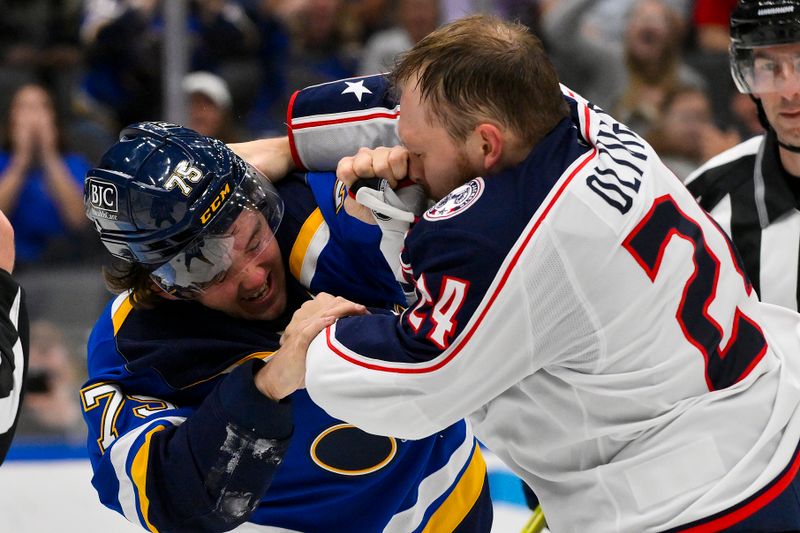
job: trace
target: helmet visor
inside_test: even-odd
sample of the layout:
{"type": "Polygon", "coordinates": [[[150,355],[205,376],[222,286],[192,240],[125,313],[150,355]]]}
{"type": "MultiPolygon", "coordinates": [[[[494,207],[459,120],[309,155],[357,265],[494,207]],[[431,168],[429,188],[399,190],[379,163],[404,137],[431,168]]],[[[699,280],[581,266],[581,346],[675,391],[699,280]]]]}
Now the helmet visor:
{"type": "Polygon", "coordinates": [[[744,47],[736,45],[731,46],[731,69],[733,78],[740,92],[748,94],[761,94],[800,89],[800,47],[796,44],[789,45],[753,47],[744,47]]]}
{"type": "Polygon", "coordinates": [[[206,228],[191,242],[166,263],[153,271],[150,276],[156,284],[167,293],[182,299],[195,298],[209,287],[245,269],[269,246],[280,224],[283,214],[283,202],[271,182],[253,166],[247,165],[246,175],[235,188],[227,200],[223,197],[215,214],[214,201],[199,217],[210,219],[206,228]]]}

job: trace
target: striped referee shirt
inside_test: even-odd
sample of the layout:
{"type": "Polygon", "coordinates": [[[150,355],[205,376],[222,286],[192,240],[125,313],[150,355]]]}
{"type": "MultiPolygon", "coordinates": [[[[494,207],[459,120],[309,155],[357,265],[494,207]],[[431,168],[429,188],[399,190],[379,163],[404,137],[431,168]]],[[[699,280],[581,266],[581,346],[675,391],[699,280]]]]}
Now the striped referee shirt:
{"type": "Polygon", "coordinates": [[[714,157],[686,178],[687,187],[730,237],[741,255],[746,272],[761,300],[796,310],[800,299],[799,267],[800,245],[800,179],[785,171],[780,161],[777,139],[772,130],[768,134],[750,139],[714,157]]]}
{"type": "Polygon", "coordinates": [[[2,463],[10,446],[17,425],[22,398],[24,377],[26,373],[29,350],[29,327],[24,292],[7,271],[0,269],[0,463],[2,463]]]}

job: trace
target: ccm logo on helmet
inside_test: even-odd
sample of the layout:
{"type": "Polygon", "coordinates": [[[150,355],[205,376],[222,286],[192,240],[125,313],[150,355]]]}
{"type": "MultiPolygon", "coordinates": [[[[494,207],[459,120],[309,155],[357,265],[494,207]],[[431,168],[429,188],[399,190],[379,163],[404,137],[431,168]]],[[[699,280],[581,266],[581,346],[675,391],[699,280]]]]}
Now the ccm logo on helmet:
{"type": "Polygon", "coordinates": [[[214,213],[218,211],[231,192],[231,185],[228,181],[214,199],[211,204],[202,214],[200,218],[201,224],[204,225],[210,220],[214,213]]]}
{"type": "Polygon", "coordinates": [[[91,206],[105,211],[118,212],[117,188],[114,184],[93,179],[89,179],[88,184],[90,195],[90,200],[91,206]]]}

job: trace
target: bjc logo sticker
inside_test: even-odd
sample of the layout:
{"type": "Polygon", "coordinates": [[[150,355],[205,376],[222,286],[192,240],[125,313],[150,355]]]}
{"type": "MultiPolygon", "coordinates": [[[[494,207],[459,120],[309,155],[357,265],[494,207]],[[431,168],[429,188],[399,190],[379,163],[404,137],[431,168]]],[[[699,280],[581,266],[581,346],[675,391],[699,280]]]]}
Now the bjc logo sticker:
{"type": "Polygon", "coordinates": [[[89,180],[90,203],[93,207],[113,212],[117,212],[118,208],[117,191],[116,186],[113,184],[96,180],[89,180]]]}

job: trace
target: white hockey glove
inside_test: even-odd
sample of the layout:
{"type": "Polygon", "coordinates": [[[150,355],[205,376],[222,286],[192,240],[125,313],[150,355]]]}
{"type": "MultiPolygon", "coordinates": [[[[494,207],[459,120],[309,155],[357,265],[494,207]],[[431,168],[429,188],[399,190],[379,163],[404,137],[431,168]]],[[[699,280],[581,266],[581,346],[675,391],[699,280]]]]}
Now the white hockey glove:
{"type": "Polygon", "coordinates": [[[372,210],[375,219],[382,233],[380,248],[396,279],[403,287],[409,305],[415,301],[416,294],[403,277],[400,260],[400,253],[403,247],[405,236],[414,220],[423,213],[427,206],[427,201],[424,190],[416,184],[403,187],[397,190],[390,189],[386,180],[380,179],[377,189],[372,187],[373,183],[361,185],[356,191],[356,201],[372,210]]]}

